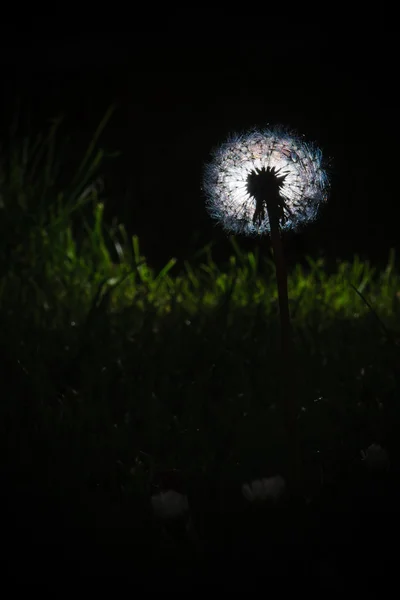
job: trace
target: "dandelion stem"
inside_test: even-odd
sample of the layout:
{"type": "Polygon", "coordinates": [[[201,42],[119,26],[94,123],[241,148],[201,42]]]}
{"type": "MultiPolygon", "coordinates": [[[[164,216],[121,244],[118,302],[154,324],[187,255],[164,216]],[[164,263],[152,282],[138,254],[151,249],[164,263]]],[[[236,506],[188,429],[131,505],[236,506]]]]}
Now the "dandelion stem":
{"type": "Polygon", "coordinates": [[[279,225],[279,218],[276,202],[268,202],[267,206],[271,232],[271,240],[274,258],[277,284],[281,331],[281,352],[282,356],[281,367],[282,396],[286,434],[288,438],[289,464],[290,478],[296,487],[299,480],[299,467],[300,461],[297,430],[296,416],[295,373],[292,342],[292,331],[288,299],[287,272],[279,225]]]}

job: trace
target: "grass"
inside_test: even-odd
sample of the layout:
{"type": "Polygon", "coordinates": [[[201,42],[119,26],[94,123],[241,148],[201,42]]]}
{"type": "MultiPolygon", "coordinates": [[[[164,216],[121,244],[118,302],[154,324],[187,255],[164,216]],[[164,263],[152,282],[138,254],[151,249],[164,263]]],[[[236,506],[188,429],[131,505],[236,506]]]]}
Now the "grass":
{"type": "Polygon", "coordinates": [[[150,496],[170,487],[188,495],[192,522],[204,557],[220,552],[234,560],[250,546],[258,557],[267,537],[279,564],[303,564],[291,536],[301,535],[317,548],[340,535],[328,526],[337,508],[342,532],[349,524],[344,517],[357,498],[356,515],[379,490],[392,490],[384,500],[387,512],[395,494],[399,456],[398,427],[400,277],[392,251],[385,271],[377,271],[367,262],[340,263],[328,273],[322,260],[308,259],[308,268],[297,266],[290,272],[288,285],[294,333],[298,419],[304,466],[304,499],[284,499],[279,506],[259,509],[247,505],[241,493],[242,483],[287,472],[287,462],[280,406],[278,305],[273,263],[256,253],[241,251],[239,241],[231,237],[232,255],[225,265],[216,264],[209,245],[193,265],[171,259],[159,273],[147,265],[136,236],[128,237],[123,224],[103,225],[105,200],[100,178],[103,154],[94,143],[109,118],[108,113],[69,185],[58,183],[56,125],[33,145],[24,138],[8,150],[0,172],[0,269],[1,437],[3,445],[3,487],[13,496],[15,529],[34,530],[44,545],[73,543],[77,558],[84,551],[83,530],[92,553],[102,545],[113,548],[106,565],[130,559],[139,547],[145,564],[182,564],[184,555],[196,564],[199,551],[176,526],[171,535],[152,515],[150,496]],[[392,470],[384,477],[367,473],[359,453],[375,441],[388,449],[392,470]],[[324,511],[328,515],[324,526],[316,523],[324,511]]]}

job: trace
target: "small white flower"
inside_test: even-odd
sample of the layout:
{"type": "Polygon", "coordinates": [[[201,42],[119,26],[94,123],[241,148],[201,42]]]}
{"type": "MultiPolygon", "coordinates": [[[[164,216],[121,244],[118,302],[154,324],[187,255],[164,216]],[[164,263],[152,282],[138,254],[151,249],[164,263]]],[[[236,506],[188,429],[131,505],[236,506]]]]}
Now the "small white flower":
{"type": "Polygon", "coordinates": [[[165,519],[174,519],[183,516],[189,509],[187,496],[181,494],[173,490],[170,490],[151,496],[151,502],[154,513],[157,517],[165,519]]]}
{"type": "Polygon", "coordinates": [[[278,475],[270,478],[264,478],[260,480],[256,480],[247,485],[247,483],[242,485],[242,493],[247,500],[251,502],[265,500],[269,498],[276,501],[281,497],[284,492],[286,486],[285,481],[282,476],[278,475]]]}
{"type": "Polygon", "coordinates": [[[378,444],[374,443],[368,447],[366,451],[361,450],[361,456],[367,467],[375,471],[387,469],[389,466],[389,459],[387,451],[378,444]]]}

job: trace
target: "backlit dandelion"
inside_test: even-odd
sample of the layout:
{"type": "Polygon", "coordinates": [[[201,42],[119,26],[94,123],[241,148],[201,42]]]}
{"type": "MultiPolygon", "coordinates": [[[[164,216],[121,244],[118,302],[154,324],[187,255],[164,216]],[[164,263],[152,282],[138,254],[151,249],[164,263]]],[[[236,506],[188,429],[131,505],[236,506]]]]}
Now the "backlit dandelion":
{"type": "Polygon", "coordinates": [[[328,178],[323,166],[322,153],[314,144],[305,142],[302,138],[280,126],[272,129],[252,130],[243,134],[234,134],[223,144],[213,152],[213,159],[205,168],[203,188],[207,199],[207,207],[211,216],[222,224],[224,229],[233,233],[255,236],[271,232],[270,216],[267,209],[268,202],[275,196],[278,220],[282,230],[297,230],[303,225],[316,219],[320,208],[327,198],[328,178]]]}
{"type": "Polygon", "coordinates": [[[297,426],[295,372],[292,349],[292,338],[287,285],[287,273],[281,239],[281,230],[299,230],[303,225],[316,219],[322,204],[327,200],[328,178],[323,166],[322,153],[314,144],[305,142],[302,138],[282,127],[276,127],[271,129],[253,130],[243,134],[235,134],[213,152],[212,160],[205,168],[203,187],[208,211],[213,218],[220,222],[225,230],[232,233],[254,236],[270,233],[276,272],[281,330],[281,365],[282,399],[290,451],[289,478],[295,486],[299,481],[300,462],[297,438],[297,426]]]}

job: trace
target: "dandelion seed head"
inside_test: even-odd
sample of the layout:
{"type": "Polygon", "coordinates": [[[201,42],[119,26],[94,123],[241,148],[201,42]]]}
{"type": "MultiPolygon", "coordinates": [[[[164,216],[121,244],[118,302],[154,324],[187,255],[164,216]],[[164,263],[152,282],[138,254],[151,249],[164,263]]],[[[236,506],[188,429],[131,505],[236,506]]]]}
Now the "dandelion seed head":
{"type": "Polygon", "coordinates": [[[316,219],[322,204],[326,201],[329,184],[328,176],[323,167],[322,153],[313,143],[307,143],[297,135],[281,127],[276,127],[271,129],[255,130],[240,134],[234,134],[224,143],[212,153],[212,161],[205,166],[203,185],[207,208],[211,216],[222,224],[225,230],[237,234],[256,236],[267,233],[271,230],[268,212],[258,205],[260,197],[267,192],[279,194],[281,207],[280,224],[282,230],[297,230],[306,223],[316,219]]]}

